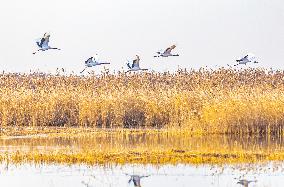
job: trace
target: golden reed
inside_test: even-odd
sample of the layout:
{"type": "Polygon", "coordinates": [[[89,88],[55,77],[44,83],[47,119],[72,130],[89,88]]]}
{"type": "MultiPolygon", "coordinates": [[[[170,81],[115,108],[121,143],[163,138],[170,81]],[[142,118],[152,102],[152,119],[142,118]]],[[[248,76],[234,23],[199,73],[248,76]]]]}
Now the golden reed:
{"type": "Polygon", "coordinates": [[[49,126],[115,128],[163,128],[181,130],[197,134],[217,133],[236,134],[275,134],[279,135],[283,133],[284,115],[284,71],[269,71],[261,69],[255,69],[237,70],[221,68],[216,70],[203,69],[197,70],[180,70],[174,73],[150,73],[128,74],[121,72],[114,74],[105,72],[98,76],[90,76],[86,77],[73,75],[68,76],[52,75],[38,73],[28,74],[0,74],[0,119],[1,127],[28,127],[49,126]]]}

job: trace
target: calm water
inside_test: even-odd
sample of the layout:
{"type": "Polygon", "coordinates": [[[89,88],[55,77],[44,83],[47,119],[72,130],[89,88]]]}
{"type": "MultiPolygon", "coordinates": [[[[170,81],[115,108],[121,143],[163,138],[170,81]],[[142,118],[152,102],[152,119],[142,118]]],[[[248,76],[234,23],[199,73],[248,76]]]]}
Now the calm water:
{"type": "Polygon", "coordinates": [[[1,166],[0,181],[0,186],[8,186],[15,187],[22,186],[37,187],[39,186],[44,187],[67,186],[71,187],[86,186],[93,187],[97,186],[116,187],[123,187],[134,186],[133,183],[127,184],[130,177],[125,174],[151,175],[150,176],[141,180],[141,186],[144,187],[160,186],[167,187],[173,187],[171,186],[182,187],[193,186],[206,187],[210,186],[215,187],[229,187],[240,186],[237,182],[239,177],[258,181],[250,186],[267,187],[282,187],[284,183],[284,174],[282,170],[284,164],[277,164],[277,166],[270,164],[259,166],[261,165],[241,165],[232,167],[228,166],[222,167],[202,165],[197,167],[189,165],[179,165],[173,166],[169,165],[157,166],[145,165],[147,166],[137,165],[132,165],[116,166],[112,165],[106,166],[96,166],[90,167],[83,165],[74,165],[70,166],[62,165],[42,165],[38,166],[25,164],[25,165],[16,166],[12,165],[7,166],[3,164],[1,166]],[[254,168],[251,170],[246,170],[247,167],[254,168]]]}
{"type": "MultiPolygon", "coordinates": [[[[43,164],[39,165],[25,164],[16,165],[4,163],[0,164],[0,186],[12,186],[12,187],[25,186],[33,187],[44,186],[52,187],[59,186],[66,186],[70,187],[87,186],[91,187],[96,186],[119,187],[134,186],[133,183],[127,184],[130,177],[125,174],[150,175],[150,176],[141,180],[141,187],[159,186],[168,187],[196,186],[203,187],[213,186],[228,187],[241,186],[237,183],[239,178],[258,181],[249,186],[253,186],[264,187],[282,187],[284,183],[284,162],[273,162],[265,164],[251,164],[225,165],[221,166],[213,165],[201,165],[197,166],[191,165],[129,165],[102,165],[89,166],[85,165],[43,164]]],[[[142,132],[135,134],[115,134],[111,133],[85,134],[83,136],[59,137],[55,136],[51,137],[43,136],[19,136],[0,138],[0,152],[3,154],[18,151],[24,152],[39,151],[46,152],[54,150],[72,151],[74,152],[89,149],[125,149],[129,150],[141,147],[148,150],[158,148],[162,150],[172,150],[170,149],[201,151],[228,151],[241,150],[267,153],[275,151],[283,150],[284,146],[282,137],[248,137],[226,136],[203,137],[181,136],[173,136],[162,134],[147,134],[142,132]]]]}
{"type": "Polygon", "coordinates": [[[175,135],[159,133],[152,133],[142,132],[138,133],[114,133],[110,132],[106,133],[84,133],[81,135],[74,135],[62,137],[56,136],[37,135],[33,136],[22,136],[0,137],[0,152],[14,152],[18,150],[22,152],[27,151],[39,150],[43,151],[69,149],[75,152],[82,150],[98,149],[102,150],[117,149],[128,149],[128,150],[141,148],[150,150],[158,148],[162,150],[183,150],[198,151],[202,150],[227,151],[241,150],[245,151],[249,150],[254,152],[261,151],[272,152],[276,150],[280,151],[284,150],[284,144],[283,137],[269,136],[264,136],[260,137],[254,136],[247,136],[243,137],[237,136],[194,136],[179,134],[181,135],[175,135]]]}

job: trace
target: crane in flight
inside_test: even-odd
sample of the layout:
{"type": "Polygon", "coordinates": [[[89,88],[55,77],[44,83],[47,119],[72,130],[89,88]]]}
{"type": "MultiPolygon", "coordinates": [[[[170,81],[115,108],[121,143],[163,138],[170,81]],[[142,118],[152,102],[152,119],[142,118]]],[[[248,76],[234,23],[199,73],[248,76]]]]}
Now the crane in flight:
{"type": "Polygon", "coordinates": [[[52,49],[56,50],[60,50],[62,49],[51,47],[49,45],[50,35],[49,33],[45,33],[44,36],[37,41],[36,42],[36,43],[39,48],[37,51],[33,52],[33,54],[35,54],[40,51],[44,51],[52,49]]]}
{"type": "Polygon", "coordinates": [[[256,63],[260,63],[256,61],[256,56],[254,54],[250,53],[249,53],[242,58],[236,60],[237,64],[233,65],[235,66],[243,64],[245,65],[250,62],[256,63]]]}
{"type": "Polygon", "coordinates": [[[135,71],[141,71],[139,70],[143,71],[147,71],[149,69],[144,69],[140,68],[140,64],[139,66],[140,60],[140,58],[137,54],[136,57],[132,62],[132,63],[128,61],[127,66],[129,70],[126,72],[135,71]]]}
{"type": "Polygon", "coordinates": [[[109,64],[111,63],[100,61],[98,57],[98,54],[96,54],[92,57],[88,58],[85,62],[85,68],[79,73],[82,73],[88,68],[100,65],[109,64]]]}
{"type": "Polygon", "coordinates": [[[176,48],[176,45],[173,45],[167,48],[167,49],[163,51],[161,50],[157,52],[158,55],[153,56],[155,57],[164,57],[175,56],[179,56],[179,54],[172,54],[172,50],[176,48]]]}

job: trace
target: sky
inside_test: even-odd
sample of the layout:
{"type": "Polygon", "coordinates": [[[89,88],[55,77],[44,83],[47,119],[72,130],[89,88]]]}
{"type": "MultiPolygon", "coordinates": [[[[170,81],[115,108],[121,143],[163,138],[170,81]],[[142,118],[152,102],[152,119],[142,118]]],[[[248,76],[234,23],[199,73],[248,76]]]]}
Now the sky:
{"type": "MultiPolygon", "coordinates": [[[[0,71],[17,72],[41,71],[46,72],[55,72],[56,68],[64,68],[69,72],[79,73],[84,67],[84,61],[98,52],[101,59],[112,63],[106,67],[112,71],[126,70],[127,59],[133,59],[137,53],[141,58],[140,67],[156,71],[174,71],[180,68],[198,68],[203,67],[216,68],[235,64],[235,60],[250,52],[255,54],[260,64],[246,65],[250,67],[260,67],[278,69],[284,69],[284,0],[163,0],[50,0],[46,1],[38,0],[4,0],[0,5],[0,71]],[[51,33],[50,46],[61,48],[61,51],[48,51],[39,53],[35,55],[31,54],[37,49],[35,41],[46,32],[51,33]],[[153,58],[156,51],[166,48],[174,43],[178,47],[173,51],[179,54],[179,57],[159,58],[153,58]]],[[[98,73],[105,67],[94,67],[90,69],[98,73]]]]}

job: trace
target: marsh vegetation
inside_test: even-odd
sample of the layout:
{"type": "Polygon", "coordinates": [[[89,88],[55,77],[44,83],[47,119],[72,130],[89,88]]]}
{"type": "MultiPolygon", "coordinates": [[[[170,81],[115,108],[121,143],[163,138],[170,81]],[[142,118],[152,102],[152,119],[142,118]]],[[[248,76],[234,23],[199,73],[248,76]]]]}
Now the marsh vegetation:
{"type": "Polygon", "coordinates": [[[127,74],[120,72],[113,74],[106,72],[98,76],[91,76],[85,77],[73,75],[68,76],[52,75],[36,73],[27,75],[13,74],[1,74],[0,79],[0,123],[2,128],[7,127],[85,127],[110,129],[119,128],[162,129],[169,128],[188,132],[194,134],[233,134],[282,135],[284,121],[284,97],[283,92],[284,88],[283,71],[269,71],[261,69],[252,69],[238,70],[221,68],[217,70],[202,69],[198,70],[180,70],[174,73],[151,73],[127,74]]]}
{"type": "Polygon", "coordinates": [[[0,72],[0,187],[157,187],[284,187],[284,70],[274,70],[282,68],[284,34],[284,1],[278,0],[267,1],[251,0],[218,0],[140,1],[136,0],[78,1],[51,0],[45,3],[35,0],[2,1],[0,8],[1,26],[0,61],[3,72],[0,72]],[[194,69],[179,69],[185,67],[194,69]],[[266,69],[260,67],[272,67],[266,69]]]}
{"type": "MultiPolygon", "coordinates": [[[[179,170],[180,164],[184,164],[183,175],[188,177],[183,179],[181,185],[186,183],[190,172],[196,173],[199,167],[204,167],[206,171],[217,168],[213,173],[208,172],[213,176],[230,168],[246,167],[239,172],[247,171],[241,176],[231,175],[228,183],[219,183],[214,186],[228,186],[247,176],[251,171],[250,180],[254,180],[255,172],[273,173],[281,170],[284,158],[283,128],[284,122],[284,80],[282,71],[269,71],[261,69],[251,69],[239,70],[222,68],[217,70],[202,69],[198,70],[180,70],[174,73],[132,73],[128,74],[121,72],[112,75],[107,71],[98,76],[94,75],[84,76],[70,75],[66,76],[37,73],[29,74],[0,74],[0,121],[1,127],[0,148],[0,160],[4,168],[22,167],[26,164],[33,164],[29,167],[58,167],[67,164],[71,172],[73,168],[83,164],[87,167],[98,167],[100,172],[102,168],[115,167],[126,167],[135,165],[139,167],[152,167],[151,172],[139,174],[154,175],[144,180],[152,181],[148,185],[156,184],[154,179],[157,168],[172,167],[173,171],[179,170]],[[243,177],[236,180],[232,177],[243,177]]],[[[80,178],[80,185],[100,184],[101,176],[90,178],[80,178]]],[[[121,182],[111,181],[112,186],[125,186],[128,180],[125,175],[120,173],[118,177],[121,182]]],[[[128,175],[137,174],[136,167],[128,175]]],[[[268,179],[264,183],[270,180],[265,174],[260,180],[268,179]]],[[[204,185],[205,187],[214,179],[210,178],[204,185]]],[[[172,179],[167,184],[173,184],[177,179],[172,179]]],[[[166,175],[163,180],[169,179],[170,175],[166,175]]],[[[116,177],[108,173],[109,178],[116,177]]],[[[208,176],[200,175],[200,179],[208,176]]]]}

